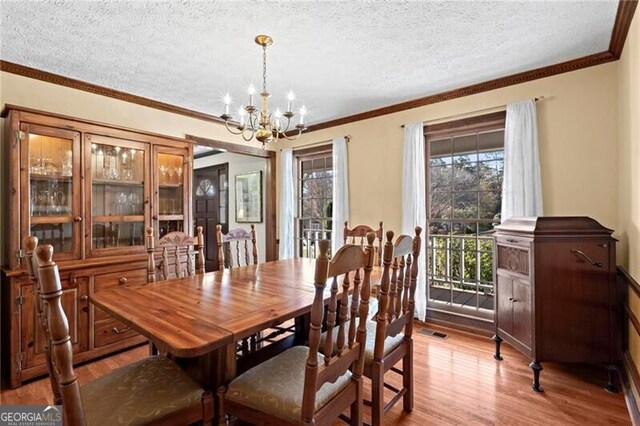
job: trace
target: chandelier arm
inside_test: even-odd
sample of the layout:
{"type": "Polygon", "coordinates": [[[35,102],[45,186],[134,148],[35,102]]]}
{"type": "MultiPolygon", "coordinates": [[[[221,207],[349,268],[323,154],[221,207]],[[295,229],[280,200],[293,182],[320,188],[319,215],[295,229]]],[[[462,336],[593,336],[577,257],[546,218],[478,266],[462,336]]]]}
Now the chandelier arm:
{"type": "Polygon", "coordinates": [[[246,132],[247,128],[245,128],[240,134],[244,140],[248,142],[249,141],[252,139],[255,133],[255,130],[251,130],[250,132],[246,132]],[[244,133],[248,133],[249,135],[247,138],[244,133]]]}
{"type": "Polygon", "coordinates": [[[302,129],[298,129],[298,134],[292,137],[287,136],[287,134],[283,132],[284,133],[281,133],[284,138],[284,139],[289,140],[296,140],[301,135],[302,131],[302,129]]]}
{"type": "Polygon", "coordinates": [[[230,128],[226,119],[225,121],[225,126],[229,132],[235,135],[241,135],[242,133],[242,131],[235,131],[230,128]]]}
{"type": "Polygon", "coordinates": [[[249,120],[248,120],[251,127],[254,131],[257,130],[259,122],[258,116],[259,115],[254,112],[250,114],[249,115],[249,120]]]}
{"type": "Polygon", "coordinates": [[[286,116],[287,120],[286,126],[284,126],[284,129],[280,132],[284,134],[285,133],[288,131],[291,123],[291,117],[287,117],[286,116]]]}

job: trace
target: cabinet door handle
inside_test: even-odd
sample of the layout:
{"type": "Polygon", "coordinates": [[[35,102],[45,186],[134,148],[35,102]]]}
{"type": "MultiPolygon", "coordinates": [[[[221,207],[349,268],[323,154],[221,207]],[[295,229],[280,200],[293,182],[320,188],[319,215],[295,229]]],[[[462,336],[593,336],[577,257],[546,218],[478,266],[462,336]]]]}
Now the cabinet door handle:
{"type": "Polygon", "coordinates": [[[120,334],[125,332],[131,329],[130,328],[128,325],[127,327],[126,327],[122,329],[118,329],[117,327],[113,327],[112,330],[112,332],[116,334],[120,334]]]}
{"type": "Polygon", "coordinates": [[[512,297],[509,297],[508,300],[512,302],[517,302],[518,300],[512,297]]]}
{"type": "Polygon", "coordinates": [[[80,297],[81,302],[82,301],[84,301],[88,300],[89,296],[88,298],[88,295],[84,295],[80,297]]]}
{"type": "Polygon", "coordinates": [[[579,256],[583,258],[594,266],[601,268],[603,267],[603,263],[594,261],[590,258],[583,252],[579,250],[575,249],[572,249],[571,252],[577,256],[579,256]]]}
{"type": "Polygon", "coordinates": [[[76,222],[80,222],[82,221],[82,217],[81,216],[77,216],[72,219],[76,222]]]}
{"type": "Polygon", "coordinates": [[[127,279],[126,277],[122,277],[119,279],[119,283],[123,285],[127,283],[127,279]]]}

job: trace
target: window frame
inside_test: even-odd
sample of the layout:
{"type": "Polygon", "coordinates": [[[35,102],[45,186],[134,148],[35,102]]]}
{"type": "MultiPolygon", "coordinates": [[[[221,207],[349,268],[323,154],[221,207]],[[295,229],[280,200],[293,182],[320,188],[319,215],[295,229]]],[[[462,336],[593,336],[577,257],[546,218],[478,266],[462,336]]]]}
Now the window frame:
{"type": "MultiPolygon", "coordinates": [[[[476,207],[476,218],[457,218],[453,216],[455,189],[453,159],[456,155],[453,139],[473,134],[476,138],[475,154],[481,153],[478,143],[478,135],[502,130],[504,133],[506,120],[506,110],[496,112],[424,126],[425,154],[425,171],[427,226],[426,256],[425,256],[427,287],[425,296],[427,300],[427,310],[439,313],[475,318],[481,320],[493,321],[496,301],[494,297],[492,310],[480,309],[480,287],[485,287],[487,283],[482,279],[481,270],[481,257],[486,251],[481,247],[479,226],[484,223],[495,223],[490,219],[480,219],[480,196],[482,192],[477,184],[473,192],[477,192],[476,207]],[[475,295],[475,306],[470,307],[455,304],[453,300],[453,289],[456,282],[451,272],[447,277],[448,281],[448,288],[451,298],[448,302],[436,302],[431,300],[430,296],[432,276],[435,276],[435,265],[428,264],[430,250],[438,250],[433,244],[430,233],[430,225],[435,222],[447,222],[450,226],[448,247],[451,244],[454,224],[474,224],[475,228],[473,235],[475,242],[475,295]],[[445,139],[452,139],[451,162],[452,174],[448,191],[451,195],[451,207],[452,211],[449,218],[431,218],[431,211],[432,194],[431,187],[431,142],[445,139]]],[[[466,283],[463,275],[465,250],[460,249],[461,261],[459,283],[460,287],[466,283]]],[[[449,271],[453,265],[451,259],[454,249],[444,248],[447,264],[445,268],[449,271]]],[[[493,273],[490,281],[495,289],[495,277],[493,273]]],[[[478,168],[481,161],[478,156],[475,161],[478,168]]],[[[501,150],[504,153],[504,143],[501,150]]],[[[493,263],[493,254],[491,250],[493,263]]]]}
{"type": "MultiPolygon", "coordinates": [[[[303,239],[300,235],[300,225],[302,221],[310,219],[316,219],[330,223],[332,225],[332,218],[330,217],[307,218],[301,216],[303,211],[303,197],[301,196],[302,184],[302,162],[332,156],[333,151],[331,143],[308,148],[304,148],[293,151],[294,161],[295,198],[296,202],[296,209],[294,219],[294,232],[295,258],[301,258],[305,257],[310,258],[315,258],[315,256],[303,256],[301,243],[303,239]]],[[[331,233],[332,238],[335,238],[335,231],[332,226],[331,233]]],[[[312,239],[309,241],[317,241],[317,239],[312,239]]],[[[322,232],[327,231],[323,227],[322,232]]],[[[333,174],[331,177],[333,184],[333,174]]]]}

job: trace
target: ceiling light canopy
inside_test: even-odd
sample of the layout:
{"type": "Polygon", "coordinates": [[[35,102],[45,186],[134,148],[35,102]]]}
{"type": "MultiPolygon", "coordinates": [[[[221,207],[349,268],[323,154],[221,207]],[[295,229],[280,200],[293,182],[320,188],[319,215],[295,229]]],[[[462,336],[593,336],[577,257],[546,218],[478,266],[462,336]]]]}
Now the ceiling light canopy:
{"type": "Polygon", "coordinates": [[[266,48],[273,43],[272,37],[265,35],[258,35],[255,39],[256,44],[260,45],[263,50],[263,82],[262,91],[259,95],[260,99],[260,108],[254,107],[254,97],[256,90],[252,83],[248,88],[248,104],[240,106],[238,112],[239,120],[232,124],[235,129],[230,126],[230,121],[234,118],[230,115],[231,97],[228,92],[224,98],[225,112],[220,116],[225,122],[227,130],[234,134],[242,136],[244,140],[249,141],[254,138],[261,142],[263,146],[267,143],[276,141],[280,138],[292,140],[297,138],[306,128],[304,124],[304,117],[306,113],[306,107],[302,106],[299,111],[299,123],[290,129],[294,115],[293,108],[295,96],[292,90],[287,95],[287,108],[284,113],[278,108],[273,112],[269,111],[268,100],[270,96],[266,86],[266,48]],[[287,131],[297,129],[297,133],[292,138],[286,135],[287,131]]]}

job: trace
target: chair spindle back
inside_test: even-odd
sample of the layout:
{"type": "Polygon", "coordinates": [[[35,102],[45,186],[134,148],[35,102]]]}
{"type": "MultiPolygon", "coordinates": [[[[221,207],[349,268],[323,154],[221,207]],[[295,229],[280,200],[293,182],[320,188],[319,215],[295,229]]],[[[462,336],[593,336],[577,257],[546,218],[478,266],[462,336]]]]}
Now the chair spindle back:
{"type": "Polygon", "coordinates": [[[329,240],[319,241],[319,254],[316,261],[315,278],[315,294],[311,312],[309,343],[309,354],[306,367],[302,406],[302,421],[311,422],[313,418],[316,393],[324,383],[333,382],[351,368],[354,380],[359,380],[363,373],[366,336],[366,324],[369,306],[370,288],[370,278],[373,265],[374,252],[373,243],[376,234],[369,233],[364,251],[359,245],[345,245],[328,261],[329,240]],[[327,310],[325,347],[320,348],[321,334],[324,312],[325,289],[328,279],[331,279],[330,297],[327,310]],[[324,363],[318,366],[318,353],[324,353],[324,363]],[[342,280],[342,293],[338,295],[340,277],[342,280]],[[349,316],[353,319],[349,323],[349,330],[345,329],[349,316]],[[337,331],[335,351],[333,335],[337,331]],[[349,293],[351,289],[351,301],[349,309],[349,293]],[[340,300],[340,309],[337,313],[338,300],[340,300]]]}
{"type": "Polygon", "coordinates": [[[379,228],[376,230],[366,225],[358,225],[351,229],[348,228],[348,221],[345,220],[343,232],[343,240],[344,244],[351,243],[349,244],[360,245],[363,249],[368,232],[374,232],[377,243],[375,246],[375,252],[374,265],[381,266],[382,258],[383,236],[383,221],[379,221],[379,228]]]}
{"type": "Polygon", "coordinates": [[[86,424],[86,419],[80,393],[80,386],[74,372],[72,359],[73,355],[71,338],[69,334],[69,324],[61,304],[62,288],[58,268],[53,259],[53,247],[49,245],[41,245],[36,250],[37,261],[39,265],[38,272],[39,290],[39,296],[42,300],[43,311],[47,323],[49,334],[47,339],[50,350],[52,366],[48,374],[55,376],[58,383],[63,406],[64,420],[65,425],[73,426],[86,424]]]}
{"type": "Polygon", "coordinates": [[[376,321],[376,338],[374,350],[374,359],[382,360],[384,353],[384,342],[387,337],[394,336],[404,330],[405,339],[410,339],[412,335],[414,314],[416,284],[418,272],[422,228],[418,226],[415,230],[414,239],[407,235],[400,235],[393,244],[394,233],[390,230],[386,234],[386,241],[383,254],[383,270],[380,287],[380,293],[378,297],[379,309],[376,321]]]}
{"type": "Polygon", "coordinates": [[[258,256],[256,232],[254,223],[250,225],[250,231],[240,228],[236,228],[229,231],[226,235],[222,233],[222,227],[219,223],[216,227],[216,232],[218,251],[218,260],[219,270],[227,268],[239,267],[243,266],[240,260],[244,260],[244,265],[258,264],[258,256]],[[251,242],[251,257],[250,255],[249,242],[251,242]]]}
{"type": "Polygon", "coordinates": [[[202,225],[196,228],[196,236],[192,237],[182,232],[177,231],[168,233],[158,240],[154,239],[152,227],[146,227],[146,241],[148,257],[148,282],[153,282],[159,279],[164,280],[172,278],[180,278],[204,273],[204,239],[202,225]],[[159,268],[157,264],[158,259],[160,263],[159,268]]]}

